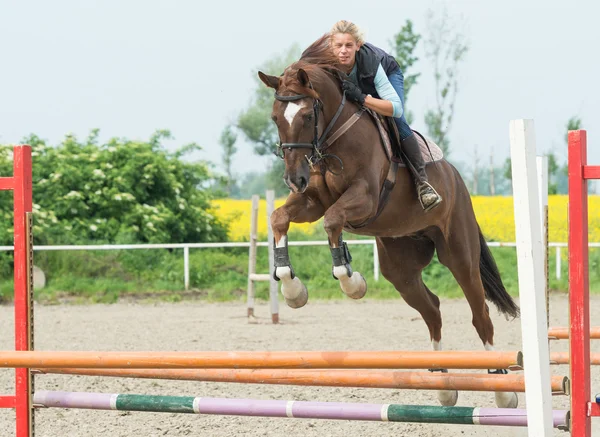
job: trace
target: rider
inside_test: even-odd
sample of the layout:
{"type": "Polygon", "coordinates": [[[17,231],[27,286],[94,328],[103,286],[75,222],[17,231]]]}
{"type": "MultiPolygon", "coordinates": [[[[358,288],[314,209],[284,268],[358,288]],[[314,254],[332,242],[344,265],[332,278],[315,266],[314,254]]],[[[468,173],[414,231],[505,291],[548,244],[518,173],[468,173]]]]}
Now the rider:
{"type": "Polygon", "coordinates": [[[334,24],[330,32],[332,49],[339,60],[340,66],[348,74],[349,80],[345,80],[343,85],[347,98],[385,116],[392,116],[399,130],[402,147],[410,162],[416,169],[415,173],[417,192],[421,204],[424,210],[428,211],[436,207],[442,201],[441,197],[429,183],[425,169],[425,165],[417,139],[406,121],[404,114],[404,81],[403,74],[395,58],[379,48],[369,43],[365,43],[361,32],[355,24],[345,20],[341,20],[334,24]]]}

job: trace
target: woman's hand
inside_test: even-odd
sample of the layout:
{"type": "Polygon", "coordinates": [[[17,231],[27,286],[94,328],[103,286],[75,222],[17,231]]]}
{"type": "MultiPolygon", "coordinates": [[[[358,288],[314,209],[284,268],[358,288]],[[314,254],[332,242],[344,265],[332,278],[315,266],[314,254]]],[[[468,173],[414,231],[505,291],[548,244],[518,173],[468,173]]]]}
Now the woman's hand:
{"type": "Polygon", "coordinates": [[[361,104],[359,105],[364,105],[366,96],[357,85],[355,85],[352,81],[344,80],[342,84],[342,89],[346,92],[346,96],[349,100],[361,104]]]}
{"type": "Polygon", "coordinates": [[[346,93],[347,99],[373,110],[378,113],[385,116],[393,117],[393,106],[391,102],[387,100],[380,99],[365,95],[358,86],[351,81],[345,79],[342,84],[342,88],[346,93]]]}

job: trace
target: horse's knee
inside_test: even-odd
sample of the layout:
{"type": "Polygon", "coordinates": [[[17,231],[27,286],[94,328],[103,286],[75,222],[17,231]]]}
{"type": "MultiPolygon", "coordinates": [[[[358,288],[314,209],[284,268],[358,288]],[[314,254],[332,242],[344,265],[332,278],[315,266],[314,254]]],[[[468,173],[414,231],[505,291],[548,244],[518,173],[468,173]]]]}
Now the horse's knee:
{"type": "MultiPolygon", "coordinates": [[[[345,221],[345,216],[342,211],[341,211],[336,208],[330,208],[325,214],[323,224],[324,230],[330,235],[340,232],[343,228],[345,221]]],[[[335,241],[337,244],[337,237],[335,241]]]]}
{"type": "Polygon", "coordinates": [[[274,211],[271,215],[271,226],[273,230],[275,237],[277,241],[282,235],[286,235],[289,229],[290,221],[287,213],[284,209],[280,208],[274,211]]]}

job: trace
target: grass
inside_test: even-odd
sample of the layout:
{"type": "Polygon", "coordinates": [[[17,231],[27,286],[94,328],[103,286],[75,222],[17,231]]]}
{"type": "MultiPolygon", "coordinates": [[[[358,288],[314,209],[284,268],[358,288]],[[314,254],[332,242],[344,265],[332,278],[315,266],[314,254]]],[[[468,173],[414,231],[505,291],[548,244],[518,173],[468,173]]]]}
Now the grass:
{"type": "MultiPolygon", "coordinates": [[[[46,274],[46,287],[35,292],[36,300],[45,303],[112,303],[120,300],[175,301],[190,299],[201,299],[208,302],[241,301],[245,299],[247,284],[248,248],[225,248],[221,249],[190,249],[190,290],[184,291],[183,250],[134,250],[126,251],[36,252],[35,262],[46,274]]],[[[346,299],[331,274],[331,258],[328,246],[289,246],[289,253],[295,272],[307,286],[312,299],[346,299]]],[[[368,297],[372,299],[389,299],[398,297],[397,291],[382,277],[376,282],[373,275],[373,251],[371,245],[350,245],[353,258],[352,267],[364,275],[369,285],[368,297]]],[[[430,289],[440,296],[452,298],[462,297],[462,292],[448,270],[435,259],[423,273],[424,280],[430,289]]],[[[491,248],[506,287],[513,296],[518,296],[518,287],[516,250],[512,248],[491,248]]],[[[13,292],[12,273],[7,257],[0,259],[0,275],[4,280],[0,285],[0,300],[11,301],[13,292]]],[[[563,249],[562,276],[560,280],[555,279],[554,252],[550,254],[550,289],[565,292],[568,285],[566,250],[563,249]]],[[[600,250],[593,248],[590,252],[590,281],[592,292],[600,292],[600,250]]],[[[266,247],[259,247],[257,253],[257,273],[268,273],[268,255],[266,247]]],[[[256,285],[256,299],[268,300],[268,283],[259,281],[256,285]]],[[[302,238],[299,234],[290,240],[302,238]]],[[[315,239],[303,235],[303,239],[315,239]]]]}

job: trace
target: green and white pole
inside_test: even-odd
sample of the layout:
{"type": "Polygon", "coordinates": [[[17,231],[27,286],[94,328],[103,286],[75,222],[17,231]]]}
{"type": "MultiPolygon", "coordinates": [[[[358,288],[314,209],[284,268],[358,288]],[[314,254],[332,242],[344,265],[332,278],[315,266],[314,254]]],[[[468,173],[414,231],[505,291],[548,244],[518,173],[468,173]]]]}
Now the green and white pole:
{"type": "MultiPolygon", "coordinates": [[[[320,402],[273,400],[236,399],[218,398],[113,394],[39,391],[34,394],[34,407],[67,408],[153,412],[276,417],[322,419],[382,421],[476,425],[527,426],[527,412],[522,409],[455,407],[384,404],[320,402]]],[[[557,410],[554,414],[554,427],[566,427],[567,411],[557,410]]]]}

